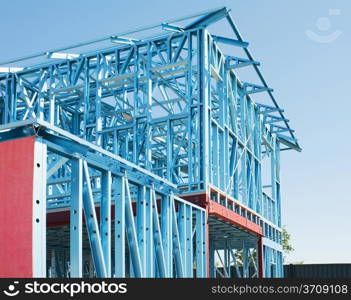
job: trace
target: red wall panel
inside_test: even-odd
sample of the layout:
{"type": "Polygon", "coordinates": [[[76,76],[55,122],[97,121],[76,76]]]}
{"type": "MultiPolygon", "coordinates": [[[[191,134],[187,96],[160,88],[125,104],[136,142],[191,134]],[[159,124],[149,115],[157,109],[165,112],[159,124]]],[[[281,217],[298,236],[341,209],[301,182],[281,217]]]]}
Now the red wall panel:
{"type": "Polygon", "coordinates": [[[34,156],[34,136],[0,143],[0,277],[32,277],[32,210],[33,178],[34,156]]]}

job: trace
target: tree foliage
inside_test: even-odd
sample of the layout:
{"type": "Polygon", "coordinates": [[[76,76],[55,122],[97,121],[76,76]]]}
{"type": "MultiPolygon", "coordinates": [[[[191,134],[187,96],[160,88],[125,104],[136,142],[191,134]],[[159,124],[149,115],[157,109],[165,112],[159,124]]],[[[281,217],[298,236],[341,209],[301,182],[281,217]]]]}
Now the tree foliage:
{"type": "Polygon", "coordinates": [[[283,226],[282,231],[282,248],[283,246],[284,256],[285,256],[291,252],[294,251],[294,248],[292,247],[290,239],[291,239],[291,235],[287,232],[286,227],[287,226],[283,226]]]}

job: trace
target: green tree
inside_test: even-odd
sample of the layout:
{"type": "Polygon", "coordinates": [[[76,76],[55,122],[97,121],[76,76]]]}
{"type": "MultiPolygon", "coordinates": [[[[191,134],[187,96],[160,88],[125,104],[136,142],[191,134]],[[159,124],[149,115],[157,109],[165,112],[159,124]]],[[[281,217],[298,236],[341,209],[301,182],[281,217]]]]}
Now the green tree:
{"type": "Polygon", "coordinates": [[[287,256],[290,252],[294,251],[294,248],[292,247],[290,239],[291,239],[291,235],[287,232],[286,227],[287,226],[283,226],[282,231],[282,245],[284,253],[284,259],[286,258],[286,254],[287,256]]]}

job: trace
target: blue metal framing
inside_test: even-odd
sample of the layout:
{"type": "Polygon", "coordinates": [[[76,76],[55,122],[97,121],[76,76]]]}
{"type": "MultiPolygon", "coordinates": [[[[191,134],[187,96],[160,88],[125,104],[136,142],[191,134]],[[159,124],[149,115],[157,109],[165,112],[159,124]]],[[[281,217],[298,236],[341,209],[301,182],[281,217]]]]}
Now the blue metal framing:
{"type": "Polygon", "coordinates": [[[43,163],[35,180],[37,182],[33,197],[45,205],[36,208],[35,220],[39,218],[40,222],[33,223],[39,229],[35,233],[38,241],[34,255],[39,276],[46,276],[46,253],[45,222],[41,223],[46,217],[45,209],[47,204],[47,213],[70,210],[70,243],[52,247],[48,237],[48,249],[53,253],[59,252],[68,245],[70,250],[67,260],[58,265],[55,259],[51,266],[51,274],[58,274],[65,264],[69,264],[68,277],[83,277],[83,262],[92,258],[94,269],[93,276],[102,277],[182,277],[193,277],[193,266],[198,277],[206,277],[206,258],[204,251],[206,244],[206,211],[199,207],[174,195],[175,186],[135,165],[80,139],[42,122],[25,121],[0,127],[2,131],[13,134],[12,138],[17,137],[19,129],[25,135],[37,134],[42,137],[36,141],[35,158],[36,162],[43,163]],[[61,164],[62,158],[66,159],[56,173],[48,177],[46,170],[46,160],[53,160],[61,164]],[[90,248],[83,248],[83,213],[90,248]],[[62,194],[56,195],[53,187],[59,188],[62,194]],[[130,269],[129,273],[126,264],[130,256],[130,269]],[[100,207],[100,219],[95,208],[100,207]],[[111,212],[114,206],[113,226],[111,212]],[[114,230],[114,244],[112,247],[112,234],[114,230]],[[112,252],[115,259],[113,264],[111,257],[112,252]],[[177,267],[173,271],[173,261],[177,267]],[[46,196],[45,187],[48,191],[46,196]]]}
{"type": "MultiPolygon", "coordinates": [[[[212,188],[219,190],[245,208],[245,217],[262,226],[266,238],[278,244],[281,242],[281,207],[279,157],[281,150],[301,149],[288,122],[261,74],[258,62],[254,60],[226,7],[105,38],[1,63],[0,74],[0,123],[5,127],[17,123],[16,136],[25,135],[19,124],[36,124],[41,128],[52,129],[55,134],[42,130],[49,147],[53,146],[48,156],[48,209],[68,206],[70,210],[71,261],[70,276],[83,276],[82,232],[83,228],[82,216],[84,212],[96,276],[103,277],[133,275],[137,277],[192,277],[195,263],[197,276],[204,277],[206,268],[205,255],[206,217],[201,209],[176,197],[196,193],[209,193],[212,188]],[[234,34],[231,38],[211,34],[210,26],[224,18],[234,34]],[[253,67],[260,81],[258,84],[239,80],[237,70],[244,67],[253,67]],[[79,52],[82,46],[97,45],[102,42],[113,43],[107,47],[85,53],[79,52]],[[119,170],[117,175],[107,163],[111,161],[133,168],[126,173],[119,170]],[[269,184],[263,185],[262,165],[265,160],[270,163],[269,184]],[[256,101],[255,95],[268,94],[270,103],[256,101]],[[160,34],[145,38],[149,30],[161,29],[160,34]],[[99,219],[94,209],[97,202],[101,206],[99,219]],[[245,53],[245,58],[235,54],[237,50],[245,53]],[[41,63],[28,65],[34,58],[41,63]],[[127,255],[130,260],[129,268],[125,263],[127,255]],[[113,202],[115,219],[111,220],[113,202]],[[91,155],[91,149],[101,155],[91,155]],[[84,153],[78,158],[72,153],[84,153]],[[135,219],[133,209],[138,211],[135,219]]],[[[230,265],[234,262],[236,273],[240,271],[236,264],[236,252],[240,247],[244,254],[242,276],[248,276],[248,264],[256,265],[254,251],[243,240],[240,246],[227,244],[216,249],[214,243],[210,248],[211,275],[215,275],[215,252],[222,251],[216,259],[222,261],[224,275],[230,275],[230,265]]],[[[281,252],[264,245],[266,267],[272,256],[279,269],[281,265],[281,252]]],[[[267,271],[265,276],[282,276],[281,271],[273,273],[267,271]]],[[[217,201],[231,209],[236,209],[217,197],[217,201]]]]}

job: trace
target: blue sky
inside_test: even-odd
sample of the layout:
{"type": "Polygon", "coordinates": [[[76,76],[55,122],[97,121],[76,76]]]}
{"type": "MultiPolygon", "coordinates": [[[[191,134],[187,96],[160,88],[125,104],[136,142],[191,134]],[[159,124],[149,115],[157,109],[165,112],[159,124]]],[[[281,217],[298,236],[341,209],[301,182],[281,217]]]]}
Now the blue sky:
{"type": "Polygon", "coordinates": [[[75,0],[46,1],[40,0],[23,1],[13,0],[1,0],[0,5],[1,15],[0,22],[1,34],[0,61],[78,42],[88,40],[199,11],[224,6],[231,8],[231,13],[245,40],[250,41],[250,48],[255,58],[262,63],[261,69],[268,83],[273,87],[276,98],[290,120],[303,149],[302,153],[290,151],[282,153],[283,222],[292,236],[292,241],[295,251],[287,257],[289,262],[302,261],[306,263],[351,262],[351,214],[351,161],[350,157],[351,131],[351,100],[348,95],[348,89],[351,85],[350,67],[351,23],[351,2],[347,0],[293,0],[238,0],[234,1],[206,0],[149,1],[75,0]],[[326,38],[330,41],[322,43],[326,38]]]}

